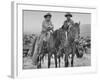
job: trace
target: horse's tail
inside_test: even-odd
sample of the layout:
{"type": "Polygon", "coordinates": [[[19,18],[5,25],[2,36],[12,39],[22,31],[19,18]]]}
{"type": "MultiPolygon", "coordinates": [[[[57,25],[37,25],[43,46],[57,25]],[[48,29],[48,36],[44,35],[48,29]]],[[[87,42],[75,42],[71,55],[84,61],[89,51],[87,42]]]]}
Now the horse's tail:
{"type": "Polygon", "coordinates": [[[33,43],[32,48],[31,55],[32,57],[34,52],[36,41],[37,41],[37,37],[36,37],[33,43]]]}

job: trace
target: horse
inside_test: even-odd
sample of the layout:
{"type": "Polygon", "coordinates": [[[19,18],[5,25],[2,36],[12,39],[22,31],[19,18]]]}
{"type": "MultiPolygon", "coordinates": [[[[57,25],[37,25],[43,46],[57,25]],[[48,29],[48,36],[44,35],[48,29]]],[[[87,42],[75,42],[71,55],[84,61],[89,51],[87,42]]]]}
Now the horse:
{"type": "Polygon", "coordinates": [[[62,46],[66,43],[64,43],[66,40],[66,36],[65,31],[62,27],[54,31],[53,29],[51,33],[50,31],[50,37],[48,41],[46,42],[42,42],[44,43],[42,46],[42,48],[40,52],[41,52],[38,58],[39,64],[39,69],[41,66],[41,60],[43,60],[43,58],[47,53],[48,55],[48,68],[50,68],[51,60],[51,56],[54,55],[55,63],[55,67],[57,67],[57,60],[58,58],[58,63],[60,68],[60,58],[63,57],[64,53],[64,48],[63,47],[65,46],[62,46]],[[47,43],[48,46],[45,45],[45,43],[47,43]]]}
{"type": "Polygon", "coordinates": [[[48,51],[49,51],[47,46],[47,42],[45,41],[43,41],[43,45],[41,46],[41,50],[38,56],[37,61],[38,63],[37,68],[41,68],[41,62],[44,61],[44,57],[45,57],[47,53],[48,55],[48,51]]]}
{"type": "Polygon", "coordinates": [[[65,31],[62,27],[58,29],[54,31],[53,30],[50,36],[50,38],[48,42],[49,44],[48,43],[49,47],[48,60],[48,68],[50,65],[50,60],[53,53],[54,55],[55,63],[55,67],[57,67],[57,60],[58,58],[58,63],[60,68],[60,60],[61,62],[60,58],[62,57],[63,59],[64,53],[64,46],[66,43],[65,44],[66,40],[66,36],[65,31]],[[61,51],[61,52],[60,53],[60,51],[61,51]]]}
{"type": "Polygon", "coordinates": [[[55,31],[51,29],[49,31],[50,35],[49,39],[47,41],[43,41],[43,43],[38,51],[39,53],[38,52],[37,63],[37,68],[41,68],[41,62],[46,54],[48,55],[48,68],[50,68],[51,63],[51,59],[52,55],[54,55],[55,65],[56,68],[57,66],[57,53],[56,55],[57,51],[56,45],[58,41],[57,42],[56,35],[56,31],[55,31]]]}
{"type": "Polygon", "coordinates": [[[84,54],[80,54],[77,50],[78,50],[79,43],[78,45],[78,41],[80,32],[80,27],[79,29],[80,23],[81,22],[77,23],[74,23],[72,26],[71,24],[69,28],[69,25],[65,24],[64,27],[64,28],[67,32],[67,43],[65,47],[65,52],[64,50],[65,54],[65,60],[64,58],[65,63],[65,67],[68,67],[69,66],[69,62],[68,60],[70,53],[72,55],[71,58],[71,65],[73,68],[73,62],[75,54],[76,54],[77,57],[82,57],[83,55],[84,54]]]}
{"type": "Polygon", "coordinates": [[[41,52],[38,58],[39,64],[39,69],[41,66],[41,60],[43,60],[43,58],[47,53],[48,55],[48,68],[50,68],[51,62],[51,56],[54,55],[55,65],[56,68],[57,66],[57,57],[59,60],[59,68],[60,66],[60,56],[61,56],[58,52],[60,47],[63,42],[63,40],[66,40],[64,39],[65,35],[61,27],[60,29],[55,30],[55,32],[53,29],[51,33],[50,31],[50,36],[47,42],[42,41],[44,42],[43,43],[42,48],[40,52],[41,52]],[[47,45],[44,44],[47,43],[47,45]],[[63,38],[63,36],[64,36],[64,37],[63,38]]]}
{"type": "Polygon", "coordinates": [[[64,44],[66,43],[64,43],[66,40],[66,36],[65,31],[62,27],[56,30],[55,31],[56,36],[55,34],[56,38],[56,44],[55,45],[57,53],[56,52],[57,56],[58,62],[60,68],[60,64],[61,60],[60,59],[64,57],[64,44]]]}
{"type": "Polygon", "coordinates": [[[55,68],[57,68],[57,53],[56,44],[56,40],[55,31],[53,29],[51,33],[50,31],[50,36],[48,42],[47,40],[48,50],[48,68],[50,68],[51,62],[51,58],[53,54],[54,56],[55,64],[55,68]]]}

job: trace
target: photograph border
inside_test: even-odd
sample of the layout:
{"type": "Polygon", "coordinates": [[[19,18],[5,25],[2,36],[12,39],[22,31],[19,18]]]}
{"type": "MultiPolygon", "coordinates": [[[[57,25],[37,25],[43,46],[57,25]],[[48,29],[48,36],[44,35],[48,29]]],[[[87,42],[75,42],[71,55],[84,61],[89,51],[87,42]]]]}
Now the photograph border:
{"type": "Polygon", "coordinates": [[[31,4],[15,2],[12,2],[11,9],[12,9],[11,12],[12,16],[11,20],[12,28],[12,50],[11,59],[12,57],[11,64],[12,62],[11,67],[12,65],[11,70],[11,76],[15,78],[16,78],[20,77],[18,78],[31,77],[35,77],[42,76],[40,77],[46,76],[63,75],[75,73],[87,73],[96,72],[97,68],[96,67],[97,64],[95,63],[97,62],[96,59],[97,58],[96,54],[93,54],[97,52],[96,51],[95,45],[97,44],[94,44],[96,40],[95,39],[95,35],[96,27],[92,27],[97,25],[96,23],[97,15],[96,8],[79,7],[67,6],[61,6],[51,5],[47,5],[31,4]],[[21,45],[23,44],[22,39],[22,29],[23,23],[22,25],[23,20],[22,22],[23,17],[22,12],[24,10],[36,10],[49,11],[53,11],[68,12],[66,11],[71,12],[76,12],[87,13],[91,13],[91,40],[92,38],[91,43],[92,43],[91,48],[92,46],[91,51],[91,67],[72,67],[64,68],[60,68],[54,69],[56,68],[46,69],[35,69],[23,70],[22,65],[23,67],[22,61],[23,63],[22,58],[22,54],[19,53],[22,53],[23,46],[21,45]]]}

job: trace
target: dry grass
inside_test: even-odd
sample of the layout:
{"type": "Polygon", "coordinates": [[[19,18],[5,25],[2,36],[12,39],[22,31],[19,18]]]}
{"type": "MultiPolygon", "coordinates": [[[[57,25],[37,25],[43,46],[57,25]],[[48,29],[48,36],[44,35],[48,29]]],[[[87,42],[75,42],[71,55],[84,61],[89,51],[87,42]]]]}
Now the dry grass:
{"type": "MultiPolygon", "coordinates": [[[[90,66],[91,64],[91,57],[90,50],[88,50],[88,53],[83,55],[83,57],[81,58],[77,58],[75,55],[74,60],[74,67],[79,67],[86,66],[90,66]]],[[[23,59],[23,69],[32,69],[36,68],[36,67],[32,65],[32,59],[30,57],[26,57],[24,58],[23,59]]],[[[47,67],[48,62],[47,55],[44,60],[44,62],[42,62],[42,68],[47,68],[48,66],[47,67]]],[[[51,61],[51,68],[54,68],[55,67],[54,58],[52,58],[51,61]]],[[[61,67],[64,67],[64,59],[61,59],[61,67]]],[[[69,60],[70,62],[70,59],[69,60]]],[[[70,65],[69,64],[69,66],[70,66],[70,65]]]]}

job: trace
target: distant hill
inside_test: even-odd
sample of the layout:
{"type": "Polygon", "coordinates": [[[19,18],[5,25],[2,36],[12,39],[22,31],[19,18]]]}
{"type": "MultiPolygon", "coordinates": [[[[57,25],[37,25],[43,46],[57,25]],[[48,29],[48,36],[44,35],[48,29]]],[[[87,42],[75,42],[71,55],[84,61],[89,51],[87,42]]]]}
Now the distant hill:
{"type": "Polygon", "coordinates": [[[89,24],[83,24],[81,25],[80,26],[80,32],[82,37],[87,37],[87,36],[91,37],[91,25],[89,24]]]}

